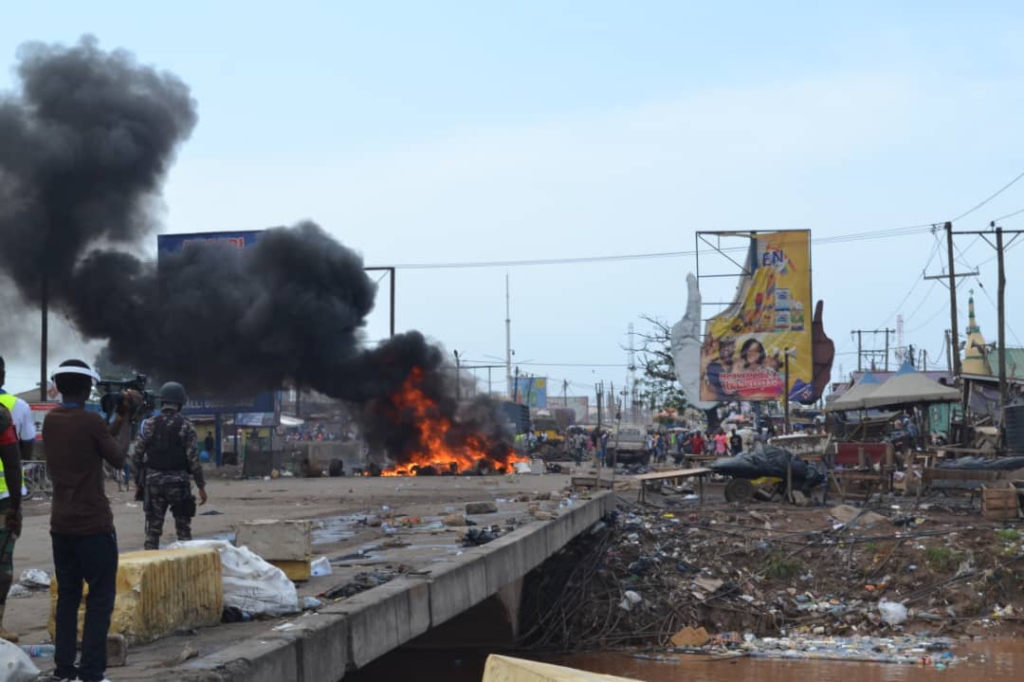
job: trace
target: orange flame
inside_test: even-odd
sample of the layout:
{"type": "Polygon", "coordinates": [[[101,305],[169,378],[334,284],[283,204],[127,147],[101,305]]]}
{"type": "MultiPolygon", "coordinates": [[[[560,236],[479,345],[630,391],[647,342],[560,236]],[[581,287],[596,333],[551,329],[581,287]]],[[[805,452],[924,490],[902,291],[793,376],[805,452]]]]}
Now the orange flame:
{"type": "Polygon", "coordinates": [[[420,385],[423,375],[423,370],[415,366],[400,390],[389,399],[395,408],[396,418],[412,419],[418,427],[418,441],[412,451],[403,454],[404,463],[382,471],[381,476],[394,476],[415,475],[418,468],[431,467],[439,474],[460,473],[475,469],[482,460],[492,471],[501,471],[515,462],[530,460],[516,455],[510,446],[502,456],[495,456],[493,445],[488,444],[481,436],[470,434],[461,439],[461,443],[453,444],[450,436],[452,424],[449,418],[440,413],[437,403],[420,389],[420,385]]]}

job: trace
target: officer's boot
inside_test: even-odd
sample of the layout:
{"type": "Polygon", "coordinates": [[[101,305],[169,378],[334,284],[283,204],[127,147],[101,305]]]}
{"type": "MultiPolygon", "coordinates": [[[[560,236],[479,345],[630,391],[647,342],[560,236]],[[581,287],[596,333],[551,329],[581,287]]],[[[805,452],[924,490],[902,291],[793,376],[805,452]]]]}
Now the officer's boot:
{"type": "Polygon", "coordinates": [[[8,631],[3,628],[2,624],[5,606],[5,604],[0,604],[0,638],[9,642],[17,644],[19,641],[19,637],[16,633],[8,631]]]}

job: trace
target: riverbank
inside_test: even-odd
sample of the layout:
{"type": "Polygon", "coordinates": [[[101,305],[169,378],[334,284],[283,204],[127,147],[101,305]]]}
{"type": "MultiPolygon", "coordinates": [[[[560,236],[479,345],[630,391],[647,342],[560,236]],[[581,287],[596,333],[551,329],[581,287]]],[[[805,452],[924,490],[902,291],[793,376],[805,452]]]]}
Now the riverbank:
{"type": "Polygon", "coordinates": [[[631,505],[621,498],[617,512],[550,562],[523,592],[527,597],[521,646],[543,651],[589,651],[628,646],[671,648],[673,637],[687,626],[704,628],[713,639],[676,644],[695,647],[727,645],[748,633],[762,638],[789,635],[841,636],[928,633],[938,636],[1013,636],[1021,633],[1024,603],[1024,538],[1015,526],[988,521],[977,514],[933,505],[914,510],[910,501],[872,510],[849,507],[801,507],[768,503],[672,508],[631,505]]]}

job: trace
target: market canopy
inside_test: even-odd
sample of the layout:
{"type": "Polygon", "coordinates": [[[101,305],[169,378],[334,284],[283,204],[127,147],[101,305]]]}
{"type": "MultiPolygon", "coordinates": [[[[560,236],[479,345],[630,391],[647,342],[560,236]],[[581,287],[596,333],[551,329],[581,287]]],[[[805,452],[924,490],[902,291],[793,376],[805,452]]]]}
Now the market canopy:
{"type": "Polygon", "coordinates": [[[870,372],[866,372],[861,378],[853,387],[831,402],[827,405],[827,409],[831,411],[845,411],[865,409],[864,401],[866,397],[874,393],[883,384],[870,372]]]}
{"type": "Polygon", "coordinates": [[[863,400],[865,409],[869,409],[900,405],[909,405],[942,402],[956,402],[962,399],[961,391],[939,383],[929,378],[906,363],[892,378],[877,388],[863,400]]]}

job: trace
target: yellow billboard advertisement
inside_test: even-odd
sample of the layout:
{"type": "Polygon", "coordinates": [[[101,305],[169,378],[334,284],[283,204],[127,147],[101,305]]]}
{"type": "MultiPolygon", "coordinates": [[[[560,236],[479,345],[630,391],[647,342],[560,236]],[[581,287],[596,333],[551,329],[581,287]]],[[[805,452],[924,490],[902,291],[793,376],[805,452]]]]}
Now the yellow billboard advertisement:
{"type": "Polygon", "coordinates": [[[733,303],[724,311],[708,321],[701,351],[701,382],[700,397],[702,401],[762,401],[782,399],[786,356],[789,356],[789,396],[793,401],[809,401],[813,394],[813,357],[812,353],[810,231],[781,231],[751,235],[746,274],[742,277],[733,303]]]}

